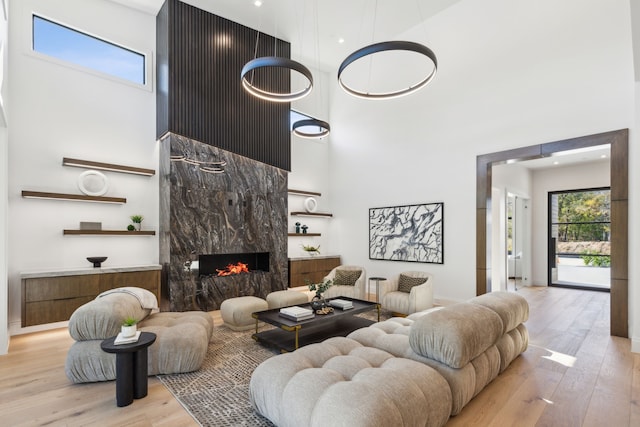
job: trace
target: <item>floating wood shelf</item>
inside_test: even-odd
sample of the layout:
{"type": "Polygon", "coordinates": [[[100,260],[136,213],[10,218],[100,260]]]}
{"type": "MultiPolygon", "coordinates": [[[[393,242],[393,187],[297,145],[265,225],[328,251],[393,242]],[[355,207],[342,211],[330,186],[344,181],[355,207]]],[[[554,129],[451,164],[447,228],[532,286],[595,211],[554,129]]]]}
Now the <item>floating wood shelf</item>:
{"type": "Polygon", "coordinates": [[[321,196],[321,193],[308,191],[302,190],[288,189],[288,193],[296,195],[307,196],[321,196]]]}
{"type": "Polygon", "coordinates": [[[22,197],[29,198],[54,199],[55,200],[80,201],[90,202],[111,203],[115,203],[122,204],[126,203],[126,198],[96,196],[92,196],[77,194],[72,194],[56,193],[46,192],[28,191],[22,190],[22,197]]]}
{"type": "Polygon", "coordinates": [[[155,175],[155,170],[123,165],[114,164],[91,161],[70,158],[64,157],[62,163],[65,166],[82,167],[80,168],[96,169],[116,172],[149,176],[155,175]]]}
{"type": "Polygon", "coordinates": [[[311,236],[315,237],[320,236],[322,235],[319,233],[288,233],[288,236],[311,236]]]}
{"type": "Polygon", "coordinates": [[[144,236],[152,236],[157,233],[154,231],[139,231],[117,230],[84,230],[67,229],[63,230],[63,235],[128,235],[135,236],[133,235],[144,236]]]}
{"type": "Polygon", "coordinates": [[[333,217],[333,214],[329,213],[320,213],[301,211],[296,211],[289,214],[292,216],[301,216],[322,217],[333,217]]]}

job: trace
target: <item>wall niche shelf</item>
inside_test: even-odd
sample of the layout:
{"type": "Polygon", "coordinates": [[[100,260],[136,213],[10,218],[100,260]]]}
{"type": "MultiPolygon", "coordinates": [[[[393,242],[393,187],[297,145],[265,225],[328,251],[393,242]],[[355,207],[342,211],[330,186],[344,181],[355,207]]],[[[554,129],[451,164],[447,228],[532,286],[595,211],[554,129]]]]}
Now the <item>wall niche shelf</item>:
{"type": "Polygon", "coordinates": [[[308,196],[321,196],[321,193],[302,190],[288,189],[288,193],[293,195],[308,196]]]}
{"type": "Polygon", "coordinates": [[[117,235],[142,236],[153,236],[157,233],[153,230],[145,231],[139,231],[117,230],[86,230],[68,229],[64,229],[63,232],[64,235],[117,235]]]}
{"type": "Polygon", "coordinates": [[[301,211],[294,211],[289,214],[292,216],[301,216],[320,217],[333,217],[333,214],[329,213],[320,213],[301,211]]]}
{"type": "Polygon", "coordinates": [[[312,237],[317,237],[322,235],[319,233],[288,233],[288,236],[292,236],[292,237],[296,236],[305,237],[307,236],[312,237]]]}
{"type": "Polygon", "coordinates": [[[46,192],[28,191],[23,189],[22,193],[22,197],[27,198],[52,199],[55,200],[76,201],[123,204],[126,203],[126,198],[98,196],[92,196],[77,194],[70,194],[46,192]]]}
{"type": "Polygon", "coordinates": [[[81,167],[79,168],[96,169],[124,173],[147,176],[151,176],[155,175],[155,170],[130,166],[106,163],[85,160],[63,157],[62,163],[64,166],[81,167]]]}

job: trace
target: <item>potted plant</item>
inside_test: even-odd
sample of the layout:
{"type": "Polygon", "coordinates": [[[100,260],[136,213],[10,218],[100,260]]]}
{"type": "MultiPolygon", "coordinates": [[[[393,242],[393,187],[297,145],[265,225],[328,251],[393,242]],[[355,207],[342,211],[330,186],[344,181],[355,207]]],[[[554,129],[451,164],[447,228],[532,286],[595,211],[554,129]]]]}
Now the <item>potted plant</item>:
{"type": "Polygon", "coordinates": [[[137,231],[141,231],[141,224],[143,220],[144,219],[142,215],[132,215],[130,218],[131,220],[135,225],[137,229],[137,231]]]}
{"type": "Polygon", "coordinates": [[[126,338],[135,336],[135,335],[137,331],[137,324],[138,320],[132,317],[127,317],[123,322],[122,326],[121,327],[121,333],[122,337],[126,338]]]}
{"type": "Polygon", "coordinates": [[[320,253],[319,249],[320,245],[316,246],[308,245],[303,244],[302,246],[301,244],[302,249],[306,252],[311,256],[314,256],[320,254],[320,253]]]}
{"type": "MultiPolygon", "coordinates": [[[[332,286],[333,282],[330,278],[320,283],[312,283],[307,279],[306,282],[310,291],[315,291],[316,293],[312,300],[312,308],[316,309],[314,306],[314,301],[319,302],[321,306],[324,306],[323,298],[322,294],[330,287],[332,286]]],[[[318,307],[321,308],[323,307],[318,307]]]]}

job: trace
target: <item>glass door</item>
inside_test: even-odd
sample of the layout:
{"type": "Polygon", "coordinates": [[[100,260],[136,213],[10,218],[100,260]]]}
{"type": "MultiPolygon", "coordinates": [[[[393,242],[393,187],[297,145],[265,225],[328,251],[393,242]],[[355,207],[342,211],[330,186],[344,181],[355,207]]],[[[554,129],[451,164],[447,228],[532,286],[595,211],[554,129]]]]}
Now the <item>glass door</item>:
{"type": "Polygon", "coordinates": [[[598,188],[597,189],[575,190],[549,193],[549,232],[548,243],[549,264],[548,282],[550,286],[556,286],[607,291],[610,291],[610,188],[598,188]]]}

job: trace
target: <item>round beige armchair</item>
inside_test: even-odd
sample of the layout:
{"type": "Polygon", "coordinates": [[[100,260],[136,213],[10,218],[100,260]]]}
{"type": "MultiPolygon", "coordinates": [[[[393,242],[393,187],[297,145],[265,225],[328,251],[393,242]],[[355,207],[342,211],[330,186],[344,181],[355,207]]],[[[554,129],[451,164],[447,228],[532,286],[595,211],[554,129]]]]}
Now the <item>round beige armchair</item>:
{"type": "Polygon", "coordinates": [[[366,272],[364,268],[360,266],[348,265],[341,265],[333,269],[323,280],[333,280],[333,285],[326,290],[323,295],[326,298],[331,298],[341,296],[365,300],[366,298],[366,272]]]}
{"type": "Polygon", "coordinates": [[[380,300],[383,308],[398,314],[407,315],[433,307],[433,275],[429,273],[420,271],[406,271],[388,280],[380,282],[380,300]]]}

